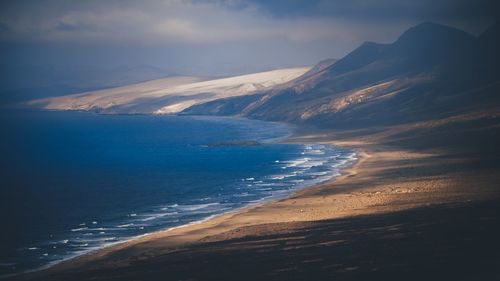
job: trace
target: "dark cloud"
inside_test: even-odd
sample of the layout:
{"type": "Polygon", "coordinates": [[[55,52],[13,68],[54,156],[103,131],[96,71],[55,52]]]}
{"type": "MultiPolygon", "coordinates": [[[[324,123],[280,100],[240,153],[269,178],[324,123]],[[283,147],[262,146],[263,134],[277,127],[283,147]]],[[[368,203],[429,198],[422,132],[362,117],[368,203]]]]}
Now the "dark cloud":
{"type": "Polygon", "coordinates": [[[91,43],[110,42],[148,44],[164,44],[181,42],[196,43],[216,43],[233,41],[271,40],[278,37],[286,38],[291,41],[310,41],[337,38],[342,29],[360,37],[365,36],[369,33],[380,33],[380,40],[386,40],[385,29],[390,25],[403,28],[422,21],[435,21],[450,24],[475,32],[496,20],[500,9],[500,1],[482,0],[382,0],[375,1],[357,0],[220,0],[216,1],[200,0],[153,0],[147,1],[115,0],[99,1],[95,0],[81,1],[41,0],[37,1],[21,0],[1,4],[0,17],[1,39],[6,40],[77,41],[91,43]]]}
{"type": "MultiPolygon", "coordinates": [[[[147,65],[162,68],[173,74],[225,75],[298,65],[310,65],[326,58],[339,58],[365,41],[392,42],[406,29],[423,21],[433,21],[454,26],[478,34],[498,18],[500,1],[476,0],[382,0],[375,1],[357,0],[155,0],[144,1],[124,0],[20,0],[0,2],[0,47],[3,71],[22,65],[24,70],[29,64],[57,69],[77,68],[84,64],[88,69],[100,67],[147,65]]],[[[27,81],[30,77],[24,77],[19,81],[27,81]]]]}
{"type": "Polygon", "coordinates": [[[299,17],[312,17],[316,16],[335,17],[343,17],[354,18],[359,20],[374,19],[380,20],[409,19],[428,19],[455,20],[459,19],[466,20],[472,20],[493,19],[498,18],[500,11],[500,5],[499,1],[489,0],[379,0],[375,1],[359,0],[352,0],[348,1],[340,0],[276,0],[272,1],[260,0],[248,0],[248,3],[255,3],[275,16],[284,17],[296,16],[299,17]]]}

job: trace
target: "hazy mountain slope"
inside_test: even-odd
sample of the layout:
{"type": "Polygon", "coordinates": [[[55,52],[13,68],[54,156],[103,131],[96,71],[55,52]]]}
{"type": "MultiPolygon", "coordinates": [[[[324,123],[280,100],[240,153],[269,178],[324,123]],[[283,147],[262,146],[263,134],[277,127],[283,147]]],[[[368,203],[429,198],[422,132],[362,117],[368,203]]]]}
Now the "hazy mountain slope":
{"type": "MultiPolygon", "coordinates": [[[[410,29],[403,34],[392,44],[365,43],[343,58],[330,66],[315,73],[302,76],[286,84],[286,88],[282,87],[250,97],[219,100],[193,107],[184,112],[192,114],[204,114],[243,115],[260,119],[311,123],[317,125],[333,127],[359,127],[437,118],[477,109],[497,101],[498,95],[492,96],[498,80],[497,72],[484,66],[488,65],[498,68],[498,64],[486,64],[485,60],[492,56],[485,50],[498,50],[497,39],[487,39],[477,38],[453,28],[431,23],[424,23],[410,29]]],[[[485,33],[484,38],[495,38],[494,28],[485,33]]]]}
{"type": "Polygon", "coordinates": [[[169,76],[168,71],[149,66],[123,67],[106,67],[105,65],[90,67],[92,66],[63,66],[55,67],[19,64],[19,65],[0,66],[0,103],[12,103],[31,100],[72,94],[138,83],[157,79],[169,76]]]}
{"type": "Polygon", "coordinates": [[[263,91],[291,80],[305,73],[309,68],[304,67],[300,68],[291,68],[212,80],[207,80],[197,77],[171,77],[132,85],[109,89],[73,95],[33,101],[29,104],[49,109],[66,110],[89,110],[107,113],[141,113],[170,114],[177,113],[191,106],[216,99],[247,95],[259,91],[263,91]]]}

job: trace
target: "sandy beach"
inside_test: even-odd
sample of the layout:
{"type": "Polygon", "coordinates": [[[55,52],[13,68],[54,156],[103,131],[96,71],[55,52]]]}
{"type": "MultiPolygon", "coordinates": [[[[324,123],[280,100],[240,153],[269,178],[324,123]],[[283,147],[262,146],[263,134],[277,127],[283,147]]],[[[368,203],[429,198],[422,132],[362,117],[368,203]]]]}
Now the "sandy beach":
{"type": "MultiPolygon", "coordinates": [[[[230,280],[238,279],[253,280],[261,277],[280,280],[300,279],[314,272],[322,272],[323,276],[339,276],[343,279],[356,278],[377,270],[381,276],[399,278],[397,271],[404,267],[409,271],[418,270],[416,258],[427,260],[423,265],[434,267],[436,258],[443,263],[437,271],[447,272],[450,266],[458,265],[454,259],[445,257],[466,253],[467,245],[449,238],[455,236],[462,237],[460,233],[442,234],[452,228],[439,229],[441,221],[475,231],[469,239],[475,243],[488,243],[494,250],[500,243],[490,236],[499,231],[498,218],[490,214],[497,211],[500,194],[497,155],[487,154],[488,146],[479,139],[470,150],[464,150],[460,142],[471,133],[466,130],[456,131],[460,138],[449,132],[450,139],[444,147],[434,140],[440,130],[431,130],[424,135],[400,138],[404,135],[424,124],[401,127],[397,126],[376,131],[304,131],[288,141],[299,142],[329,143],[357,149],[359,160],[355,165],[345,170],[343,175],[332,180],[303,190],[288,198],[251,207],[222,215],[200,223],[151,234],[64,262],[45,270],[16,277],[15,280],[230,280]],[[346,243],[357,249],[356,257],[348,258],[335,252],[346,247],[346,243]],[[375,258],[378,252],[392,249],[394,243],[402,243],[396,254],[375,258]],[[377,242],[367,243],[371,239],[386,239],[391,246],[387,249],[377,242]],[[383,263],[385,271],[377,267],[377,259],[396,259],[383,263]],[[425,257],[413,256],[412,251],[428,251],[425,257]],[[484,221],[489,223],[476,227],[472,222],[484,221]],[[367,230],[367,223],[372,231],[377,228],[379,237],[367,230]],[[373,257],[372,263],[366,264],[366,257],[373,257]],[[330,254],[317,252],[331,248],[330,254]],[[427,235],[433,237],[423,240],[418,237],[427,235]],[[247,260],[255,254],[260,258],[247,260]],[[463,216],[477,213],[477,217],[463,216]],[[275,266],[264,266],[270,262],[275,266]],[[423,144],[429,149],[421,149],[423,144]]],[[[470,267],[485,261],[496,264],[500,263],[499,254],[487,259],[475,256],[464,257],[470,267]]],[[[496,273],[490,268],[486,275],[496,273]]]]}

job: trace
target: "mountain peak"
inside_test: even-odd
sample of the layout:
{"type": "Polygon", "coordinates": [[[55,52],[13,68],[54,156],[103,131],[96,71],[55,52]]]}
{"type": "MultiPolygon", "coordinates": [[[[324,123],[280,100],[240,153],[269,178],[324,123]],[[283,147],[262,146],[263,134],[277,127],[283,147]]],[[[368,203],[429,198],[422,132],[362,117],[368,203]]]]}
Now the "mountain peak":
{"type": "Polygon", "coordinates": [[[338,73],[346,72],[361,67],[370,63],[379,57],[379,56],[387,45],[371,42],[365,42],[343,58],[327,68],[331,71],[338,73]]]}
{"type": "Polygon", "coordinates": [[[404,58],[407,62],[412,64],[412,67],[436,65],[451,58],[459,57],[459,54],[465,54],[470,47],[476,44],[477,38],[465,32],[452,27],[430,22],[424,22],[409,29],[400,36],[391,46],[390,54],[395,57],[404,58]]]}
{"type": "Polygon", "coordinates": [[[455,28],[431,22],[424,22],[413,27],[404,32],[398,39],[394,44],[433,44],[445,42],[449,44],[463,43],[464,42],[474,40],[474,36],[455,28]]]}
{"type": "Polygon", "coordinates": [[[483,41],[490,41],[498,43],[500,35],[500,20],[498,21],[497,21],[489,27],[480,35],[480,39],[483,41]]]}

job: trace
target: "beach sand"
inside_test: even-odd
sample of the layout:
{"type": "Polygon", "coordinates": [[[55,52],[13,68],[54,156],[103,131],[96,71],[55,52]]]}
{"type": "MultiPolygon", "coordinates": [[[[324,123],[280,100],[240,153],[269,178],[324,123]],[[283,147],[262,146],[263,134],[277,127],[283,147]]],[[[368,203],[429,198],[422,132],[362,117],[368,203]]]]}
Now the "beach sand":
{"type": "Polygon", "coordinates": [[[15,277],[15,280],[292,280],[341,280],[378,279],[411,280],[423,278],[432,280],[453,278],[457,280],[481,278],[500,280],[500,248],[500,189],[499,156],[494,153],[499,134],[497,129],[480,131],[478,124],[470,124],[471,131],[461,125],[460,130],[442,131],[443,126],[415,124],[360,131],[329,131],[305,130],[289,141],[298,142],[330,143],[357,149],[359,161],[335,179],[303,190],[288,198],[251,207],[222,215],[200,223],[155,233],[64,262],[45,270],[15,277]],[[427,129],[423,133],[420,126],[427,129]]]}

